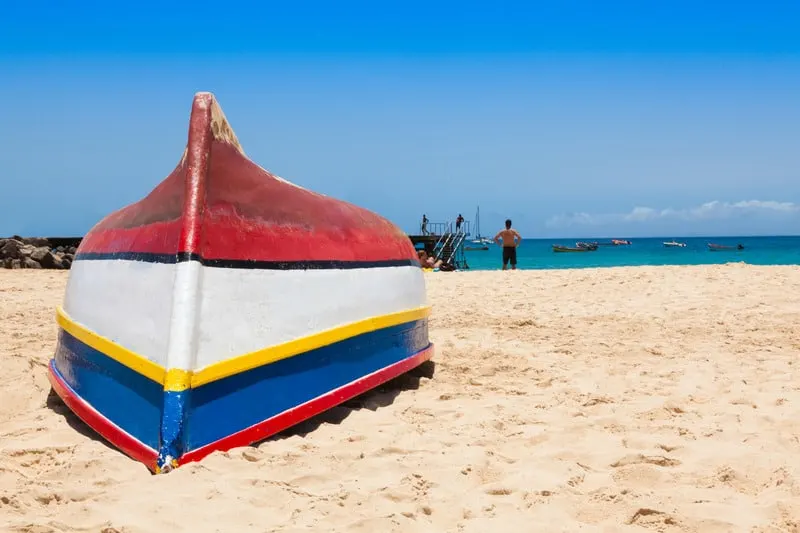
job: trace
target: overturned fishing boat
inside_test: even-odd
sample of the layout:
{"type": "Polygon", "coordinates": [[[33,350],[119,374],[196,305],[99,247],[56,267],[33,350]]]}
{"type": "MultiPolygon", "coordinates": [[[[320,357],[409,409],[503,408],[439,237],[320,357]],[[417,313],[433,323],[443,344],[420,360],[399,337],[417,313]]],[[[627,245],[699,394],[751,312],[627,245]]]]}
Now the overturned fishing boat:
{"type": "Polygon", "coordinates": [[[434,353],[428,334],[428,308],[423,273],[412,243],[399,228],[371,211],[304,189],[272,174],[248,160],[212,93],[198,93],[193,99],[186,150],[176,168],[146,197],[103,218],[82,240],[71,269],[63,306],[57,309],[58,345],[49,367],[49,382],[68,407],[110,443],[156,472],[164,472],[212,453],[260,441],[420,365],[434,353]]]}

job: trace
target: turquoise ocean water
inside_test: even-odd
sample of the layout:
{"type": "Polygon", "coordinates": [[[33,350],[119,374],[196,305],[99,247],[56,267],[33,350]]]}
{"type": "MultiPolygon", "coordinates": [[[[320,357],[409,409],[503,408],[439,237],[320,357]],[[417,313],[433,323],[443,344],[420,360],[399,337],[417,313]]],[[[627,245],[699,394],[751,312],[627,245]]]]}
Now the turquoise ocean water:
{"type": "MultiPolygon", "coordinates": [[[[662,242],[674,240],[671,238],[627,238],[633,244],[624,246],[600,246],[597,251],[581,253],[556,253],[552,251],[551,245],[575,246],[576,240],[607,242],[611,239],[525,239],[518,249],[518,269],[551,269],[657,265],[687,265],[720,264],[731,262],[741,262],[757,265],[800,265],[800,236],[782,237],[711,237],[673,238],[688,245],[684,248],[670,248],[663,246],[662,242]],[[740,243],[746,248],[740,251],[723,251],[713,252],[708,250],[707,243],[712,243],[735,246],[740,243]]],[[[490,243],[488,251],[466,251],[466,257],[471,270],[493,270],[502,268],[501,247],[490,243]]]]}

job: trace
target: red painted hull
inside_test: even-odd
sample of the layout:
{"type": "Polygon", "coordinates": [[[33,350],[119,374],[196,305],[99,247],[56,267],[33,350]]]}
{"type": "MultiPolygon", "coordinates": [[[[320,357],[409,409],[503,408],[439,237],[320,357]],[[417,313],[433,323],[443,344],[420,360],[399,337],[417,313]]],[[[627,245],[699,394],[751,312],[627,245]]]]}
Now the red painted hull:
{"type": "Polygon", "coordinates": [[[320,260],[357,261],[418,260],[413,246],[405,234],[389,221],[370,211],[348,203],[303,189],[278,178],[249,160],[235,141],[214,137],[213,95],[201,93],[194,98],[187,153],[181,162],[147,197],[108,216],[90,230],[81,243],[78,253],[99,253],[136,252],[156,254],[196,254],[208,259],[260,261],[309,261],[320,260]]]}

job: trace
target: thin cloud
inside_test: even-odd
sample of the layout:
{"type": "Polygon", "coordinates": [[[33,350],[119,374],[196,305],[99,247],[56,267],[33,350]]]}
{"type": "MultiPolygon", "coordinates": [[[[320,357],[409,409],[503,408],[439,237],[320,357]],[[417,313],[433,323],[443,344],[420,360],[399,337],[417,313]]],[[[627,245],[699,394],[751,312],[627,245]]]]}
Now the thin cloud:
{"type": "Polygon", "coordinates": [[[637,207],[626,213],[591,214],[584,212],[563,214],[554,216],[546,221],[547,226],[553,228],[563,228],[573,226],[600,226],[613,223],[646,222],[664,220],[697,221],[704,220],[718,220],[750,214],[759,215],[788,215],[800,213],[800,204],[789,202],[750,200],[731,203],[714,200],[695,207],[685,209],[637,207]]]}

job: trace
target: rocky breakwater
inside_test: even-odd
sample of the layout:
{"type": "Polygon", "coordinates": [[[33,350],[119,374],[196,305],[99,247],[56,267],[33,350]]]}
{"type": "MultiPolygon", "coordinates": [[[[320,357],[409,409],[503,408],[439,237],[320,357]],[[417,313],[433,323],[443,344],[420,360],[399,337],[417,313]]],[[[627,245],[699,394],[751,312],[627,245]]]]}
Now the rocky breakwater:
{"type": "Polygon", "coordinates": [[[63,246],[53,247],[47,238],[24,238],[15,236],[10,238],[0,238],[0,266],[9,269],[69,269],[73,261],[76,250],[74,246],[67,247],[63,246]]]}

